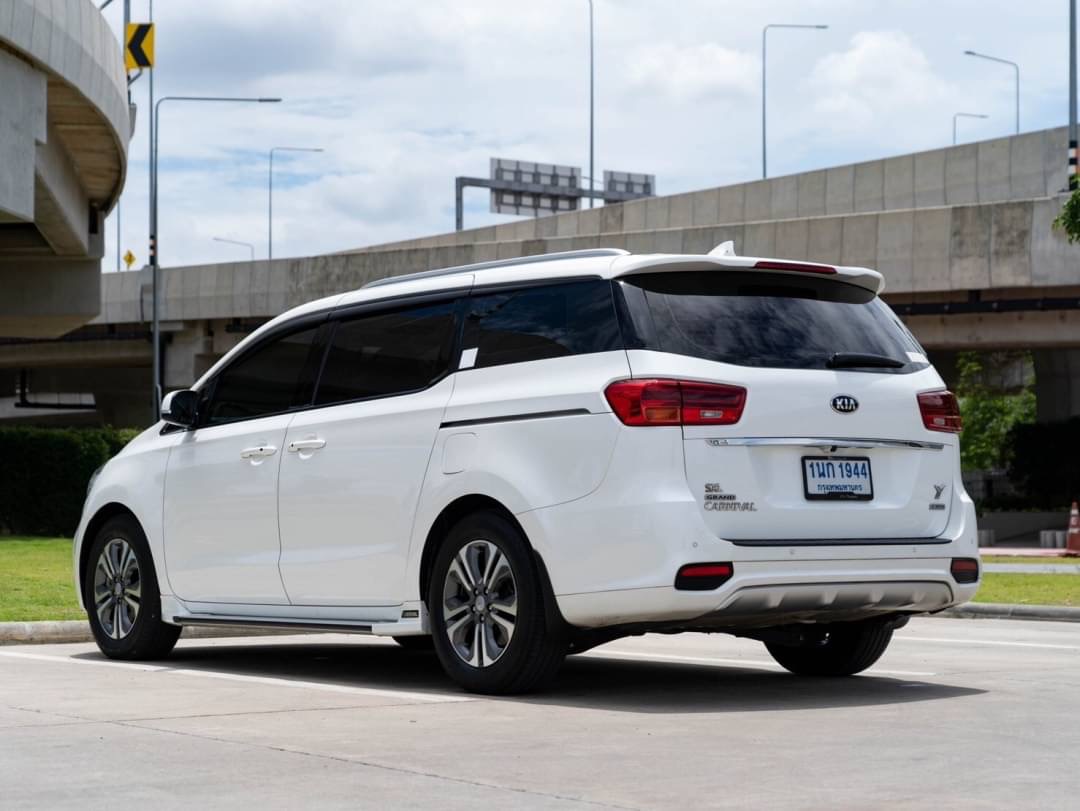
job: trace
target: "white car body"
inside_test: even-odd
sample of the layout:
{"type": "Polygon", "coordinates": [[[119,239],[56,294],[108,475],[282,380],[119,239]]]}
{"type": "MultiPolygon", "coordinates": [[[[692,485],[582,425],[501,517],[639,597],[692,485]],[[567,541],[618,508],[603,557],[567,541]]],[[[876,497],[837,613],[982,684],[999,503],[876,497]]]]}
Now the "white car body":
{"type": "MultiPolygon", "coordinates": [[[[958,583],[949,570],[953,558],[977,558],[975,509],[961,482],[958,435],[926,428],[916,394],[945,388],[928,362],[903,375],[851,369],[780,369],[732,364],[651,349],[629,348],[472,369],[466,345],[464,362],[421,392],[298,410],[190,430],[168,430],[159,422],[132,441],[92,482],[75,539],[76,580],[83,580],[84,547],[106,516],[127,510],[144,530],[158,575],[165,623],[292,625],[405,636],[429,632],[421,581],[440,516],[469,500],[499,505],[516,520],[544,566],[559,612],[569,625],[585,629],[731,629],[937,611],[972,598],[978,583],[958,583]],[[645,427],[622,424],[604,393],[610,383],[638,377],[717,382],[742,386],[748,391],[742,417],[732,425],[645,427]],[[874,497],[872,501],[810,501],[803,490],[801,457],[870,459],[874,497]],[[731,562],[734,575],[715,590],[679,590],[673,584],[680,566],[707,561],[731,562]],[[840,394],[858,399],[858,411],[840,414],[829,401],[840,394]]],[[[586,278],[623,281],[642,273],[751,271],[761,260],[734,256],[630,255],[620,251],[590,251],[526,261],[475,266],[379,284],[298,307],[262,326],[226,355],[193,388],[198,391],[256,341],[298,319],[422,296],[586,278]]],[[[837,268],[827,282],[879,292],[883,278],[868,268],[837,268]]],[[[806,274],[767,265],[756,271],[772,282],[806,274]]]]}

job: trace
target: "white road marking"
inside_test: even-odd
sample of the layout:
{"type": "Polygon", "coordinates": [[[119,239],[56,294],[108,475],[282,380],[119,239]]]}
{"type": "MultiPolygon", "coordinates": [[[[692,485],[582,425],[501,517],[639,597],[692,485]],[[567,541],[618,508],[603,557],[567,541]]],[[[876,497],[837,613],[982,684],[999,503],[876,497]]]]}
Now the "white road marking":
{"type": "Polygon", "coordinates": [[[216,679],[281,687],[304,688],[318,691],[400,699],[404,700],[433,703],[450,703],[471,701],[476,699],[464,695],[431,693],[331,684],[327,683],[231,673],[216,671],[121,662],[9,651],[0,651],[0,657],[4,657],[61,663],[102,666],[216,679]]]}
{"type": "Polygon", "coordinates": [[[893,640],[906,641],[930,642],[956,644],[979,645],[1000,646],[1030,648],[1058,650],[1069,650],[1080,651],[1080,645],[1065,645],[1045,643],[1035,643],[989,640],[952,638],[917,637],[900,634],[895,636],[893,640]]]}
{"type": "MultiPolygon", "coordinates": [[[[785,670],[782,666],[774,662],[731,658],[686,656],[678,655],[606,651],[608,652],[591,652],[583,655],[596,658],[611,659],[634,659],[647,661],[670,662],[676,663],[680,662],[722,665],[734,665],[742,667],[773,670],[785,670]]],[[[918,671],[890,670],[873,667],[865,672],[886,675],[890,675],[914,677],[925,677],[936,676],[935,672],[918,671]]]]}

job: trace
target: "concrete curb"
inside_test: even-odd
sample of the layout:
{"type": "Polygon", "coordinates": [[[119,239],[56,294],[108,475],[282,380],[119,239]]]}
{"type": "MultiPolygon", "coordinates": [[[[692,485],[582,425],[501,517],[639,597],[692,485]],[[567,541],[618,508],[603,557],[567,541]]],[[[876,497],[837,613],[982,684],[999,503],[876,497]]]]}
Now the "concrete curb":
{"type": "MultiPolygon", "coordinates": [[[[0,622],[0,645],[79,643],[92,642],[93,638],[88,621],[43,621],[39,622],[0,622]]],[[[213,638],[294,635],[308,632],[290,630],[245,628],[229,629],[214,627],[189,627],[183,629],[182,638],[213,638]]]]}
{"type": "Polygon", "coordinates": [[[1080,622],[1080,607],[981,603],[966,603],[930,616],[957,618],[980,618],[1080,622]]]}
{"type": "MultiPolygon", "coordinates": [[[[0,645],[33,644],[83,643],[94,641],[87,621],[43,621],[39,622],[0,622],[0,645]]],[[[984,618],[1076,622],[1080,622],[1080,608],[1071,607],[982,603],[966,603],[929,616],[953,618],[984,618]]],[[[188,627],[183,628],[182,638],[214,638],[291,635],[310,633],[306,631],[248,628],[226,629],[215,627],[188,627]]]]}

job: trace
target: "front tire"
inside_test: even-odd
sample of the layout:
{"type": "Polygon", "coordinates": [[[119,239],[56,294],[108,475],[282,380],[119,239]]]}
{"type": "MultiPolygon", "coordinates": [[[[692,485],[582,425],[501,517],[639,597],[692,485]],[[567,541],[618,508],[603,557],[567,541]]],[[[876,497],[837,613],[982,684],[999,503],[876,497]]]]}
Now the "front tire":
{"type": "Polygon", "coordinates": [[[493,511],[469,515],[451,529],[437,553],[428,590],[428,608],[435,650],[446,673],[468,691],[489,694],[513,694],[538,689],[552,680],[565,657],[567,646],[560,627],[548,620],[545,591],[532,549],[518,528],[507,518],[493,511]]]}
{"type": "Polygon", "coordinates": [[[100,651],[111,659],[141,660],[162,658],[173,650],[182,628],[162,622],[160,594],[152,557],[144,534],[137,522],[129,516],[117,516],[106,523],[92,541],[83,583],[83,596],[93,634],[100,651]]]}
{"type": "Polygon", "coordinates": [[[837,623],[826,626],[824,636],[818,641],[796,646],[791,646],[774,643],[766,643],[767,650],[779,664],[791,672],[803,676],[834,677],[854,675],[872,666],[882,655],[890,643],[893,632],[893,625],[878,621],[837,623]]]}

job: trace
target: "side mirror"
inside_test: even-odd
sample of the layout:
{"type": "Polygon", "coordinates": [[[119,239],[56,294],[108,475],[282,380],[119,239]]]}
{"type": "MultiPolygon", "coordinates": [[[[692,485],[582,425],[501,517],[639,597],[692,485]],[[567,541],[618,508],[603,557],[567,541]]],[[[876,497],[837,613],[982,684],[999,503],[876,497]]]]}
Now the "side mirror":
{"type": "Polygon", "coordinates": [[[198,393],[192,390],[180,390],[171,392],[164,397],[161,407],[161,419],[169,424],[187,428],[194,427],[196,420],[196,410],[198,399],[198,393]]]}

